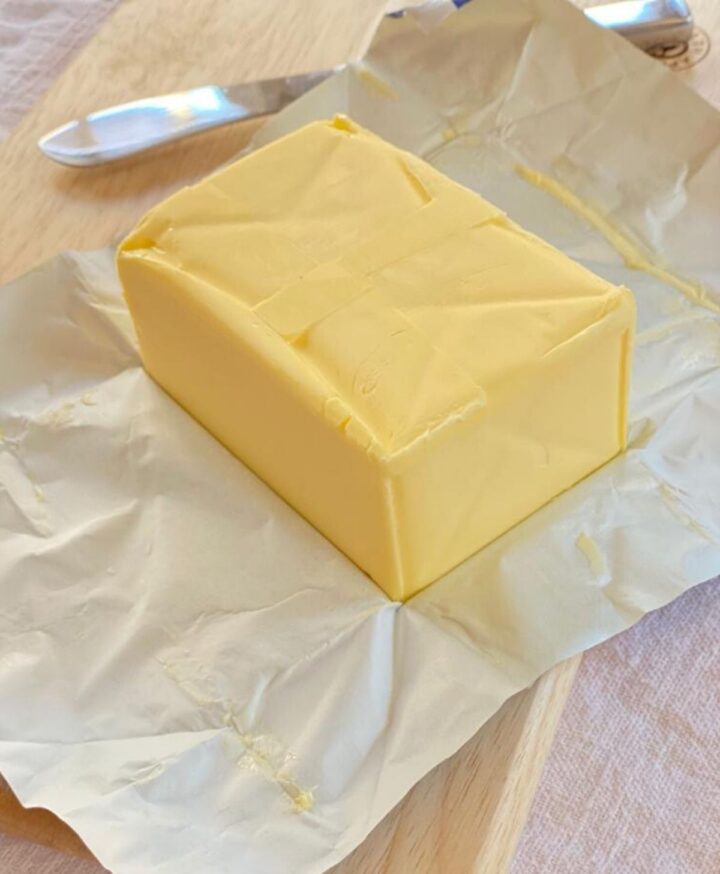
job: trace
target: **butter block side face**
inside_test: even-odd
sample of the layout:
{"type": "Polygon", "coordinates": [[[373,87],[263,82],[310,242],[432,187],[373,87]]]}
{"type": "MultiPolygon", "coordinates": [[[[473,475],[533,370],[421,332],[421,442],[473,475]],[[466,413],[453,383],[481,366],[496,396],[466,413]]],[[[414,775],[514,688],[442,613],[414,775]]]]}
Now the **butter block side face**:
{"type": "Polygon", "coordinates": [[[498,209],[420,161],[344,120],[311,124],[156,206],[121,247],[117,263],[149,373],[202,423],[375,580],[393,598],[406,599],[617,453],[623,447],[628,361],[634,314],[631,295],[595,276],[509,221],[498,209]]]}
{"type": "Polygon", "coordinates": [[[385,506],[386,498],[382,470],[357,443],[345,438],[346,422],[341,409],[321,416],[322,396],[312,384],[294,381],[280,345],[261,323],[236,318],[234,302],[214,310],[207,306],[214,290],[198,288],[183,275],[152,259],[128,257],[122,260],[121,273],[138,331],[145,367],[161,386],[230,450],[366,571],[371,577],[391,581],[395,575],[395,558],[385,506]]]}
{"type": "Polygon", "coordinates": [[[607,317],[545,357],[541,364],[518,380],[490,392],[486,409],[460,422],[444,438],[400,470],[393,481],[397,517],[403,521],[400,537],[400,554],[404,557],[402,598],[407,598],[476,551],[502,534],[617,454],[625,446],[627,393],[631,350],[632,302],[623,296],[607,317]]]}

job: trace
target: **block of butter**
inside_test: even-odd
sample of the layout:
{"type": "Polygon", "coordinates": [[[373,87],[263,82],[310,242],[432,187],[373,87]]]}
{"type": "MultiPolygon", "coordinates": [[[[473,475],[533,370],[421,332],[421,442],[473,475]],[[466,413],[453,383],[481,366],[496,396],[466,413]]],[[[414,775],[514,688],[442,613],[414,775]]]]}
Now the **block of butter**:
{"type": "Polygon", "coordinates": [[[120,246],[117,264],[148,372],[179,403],[372,578],[392,599],[407,599],[618,453],[625,445],[628,384],[634,316],[633,295],[596,276],[509,220],[499,209],[409,154],[340,117],[306,126],[170,197],[151,211],[120,246]]]}

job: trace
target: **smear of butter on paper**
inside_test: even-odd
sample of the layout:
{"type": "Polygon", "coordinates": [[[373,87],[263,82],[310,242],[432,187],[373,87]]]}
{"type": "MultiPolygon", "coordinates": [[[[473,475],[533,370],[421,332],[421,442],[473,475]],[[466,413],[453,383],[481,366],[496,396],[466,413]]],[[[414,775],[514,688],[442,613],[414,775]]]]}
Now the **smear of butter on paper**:
{"type": "Polygon", "coordinates": [[[245,750],[237,761],[239,765],[261,774],[279,786],[291,801],[293,809],[298,812],[310,811],[314,805],[313,790],[302,788],[291,775],[291,764],[294,758],[281,744],[277,739],[269,735],[251,733],[244,729],[238,718],[229,712],[225,717],[227,726],[232,728],[245,750]]]}
{"type": "Polygon", "coordinates": [[[596,541],[586,533],[582,532],[576,539],[576,544],[578,548],[584,555],[594,575],[599,577],[608,575],[608,570],[605,557],[596,541]]]}
{"type": "Polygon", "coordinates": [[[688,314],[677,318],[670,322],[650,327],[638,332],[635,337],[637,344],[641,346],[661,339],[664,337],[673,333],[680,327],[690,324],[701,323],[716,324],[706,314],[698,312],[689,312],[688,314]]]}
{"type": "Polygon", "coordinates": [[[37,482],[29,465],[23,454],[21,445],[23,434],[10,436],[5,430],[0,435],[0,492],[4,492],[17,515],[17,521],[28,528],[32,533],[41,537],[49,537],[53,532],[45,493],[37,482]]]}
{"type": "Polygon", "coordinates": [[[665,504],[682,523],[688,528],[694,531],[712,544],[717,545],[718,541],[709,531],[687,512],[681,501],[679,494],[667,482],[661,482],[659,486],[659,492],[665,504]]]}
{"type": "Polygon", "coordinates": [[[45,426],[54,429],[60,429],[75,422],[75,416],[80,404],[84,406],[93,406],[97,404],[96,395],[90,391],[86,391],[78,397],[64,402],[56,407],[43,412],[34,420],[37,425],[45,426]]]}
{"type": "Polygon", "coordinates": [[[73,422],[73,413],[74,401],[68,401],[56,407],[41,414],[36,420],[37,424],[44,425],[53,428],[61,428],[73,422]]]}
{"type": "MultiPolygon", "coordinates": [[[[15,470],[24,474],[26,484],[34,496],[37,504],[47,504],[46,495],[42,487],[37,483],[22,454],[22,444],[28,430],[28,424],[33,424],[53,430],[59,430],[71,424],[75,421],[74,413],[78,399],[62,402],[57,406],[43,412],[34,419],[24,420],[23,430],[11,438],[1,426],[0,429],[0,445],[9,452],[14,462],[15,470]]],[[[39,522],[43,529],[42,533],[44,537],[51,533],[47,518],[33,519],[33,523],[39,522]]],[[[95,405],[94,395],[90,392],[86,392],[79,400],[86,405],[95,405]]],[[[30,521],[27,511],[28,506],[24,505],[23,515],[30,521]]],[[[8,487],[5,482],[5,491],[8,487]]],[[[18,500],[16,495],[16,505],[18,500]]]]}
{"type": "MultiPolygon", "coordinates": [[[[232,702],[223,697],[209,697],[194,679],[183,675],[182,663],[174,663],[158,658],[159,662],[165,671],[191,700],[206,710],[220,711],[223,726],[232,729],[233,737],[241,743],[242,753],[235,762],[241,767],[260,774],[279,787],[291,803],[292,809],[299,813],[311,810],[314,805],[314,797],[312,789],[301,786],[292,775],[292,767],[295,757],[279,740],[269,733],[252,732],[244,727],[232,702]]],[[[186,666],[194,664],[197,670],[207,674],[203,665],[188,654],[184,660],[186,666]]]]}
{"type": "Polygon", "coordinates": [[[357,69],[357,74],[360,81],[371,91],[379,95],[389,99],[395,100],[399,99],[399,94],[390,84],[375,73],[366,66],[359,66],[357,69]]]}
{"type": "Polygon", "coordinates": [[[525,165],[519,164],[515,167],[517,174],[539,189],[551,195],[594,227],[622,257],[628,268],[642,271],[677,289],[692,302],[716,313],[720,313],[720,306],[708,297],[707,291],[701,283],[683,278],[657,263],[655,255],[644,253],[638,244],[632,240],[599,210],[579,197],[558,181],[525,165]]]}

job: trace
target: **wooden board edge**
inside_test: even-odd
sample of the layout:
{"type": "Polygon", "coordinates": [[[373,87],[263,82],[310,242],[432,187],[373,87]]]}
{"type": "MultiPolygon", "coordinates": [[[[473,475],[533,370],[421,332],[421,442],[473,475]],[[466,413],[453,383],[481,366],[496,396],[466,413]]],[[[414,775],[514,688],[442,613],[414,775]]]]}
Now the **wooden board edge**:
{"type": "MultiPolygon", "coordinates": [[[[425,777],[370,835],[363,844],[333,870],[334,874],[398,874],[411,860],[414,872],[438,874],[451,870],[456,874],[469,874],[477,869],[485,874],[503,874],[509,869],[581,658],[577,656],[548,671],[534,686],[513,697],[460,751],[425,777]]],[[[46,808],[23,808],[6,782],[0,776],[0,832],[82,857],[93,858],[80,837],[64,822],[46,808]]]]}

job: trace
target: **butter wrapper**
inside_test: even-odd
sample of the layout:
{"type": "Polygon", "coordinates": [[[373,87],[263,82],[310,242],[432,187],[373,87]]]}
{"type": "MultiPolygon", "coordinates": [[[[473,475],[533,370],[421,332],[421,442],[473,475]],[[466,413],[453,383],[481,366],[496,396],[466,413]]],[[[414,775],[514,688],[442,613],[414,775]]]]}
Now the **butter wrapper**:
{"type": "Polygon", "coordinates": [[[115,279],[111,251],[63,254],[2,290],[0,306],[0,768],[24,804],[49,807],[76,829],[103,864],[118,874],[250,871],[256,874],[321,873],[349,853],[424,774],[459,748],[507,699],[553,665],[606,639],[720,570],[720,250],[716,243],[720,181],[720,116],[663,67],[559,0],[484,0],[425,20],[420,13],[384,20],[366,57],[279,114],[258,134],[257,145],[316,118],[343,113],[485,195],[517,221],[606,278],[633,290],[639,303],[628,450],[403,606],[389,601],[360,571],[235,459],[152,382],[142,370],[129,318],[115,279]]]}

